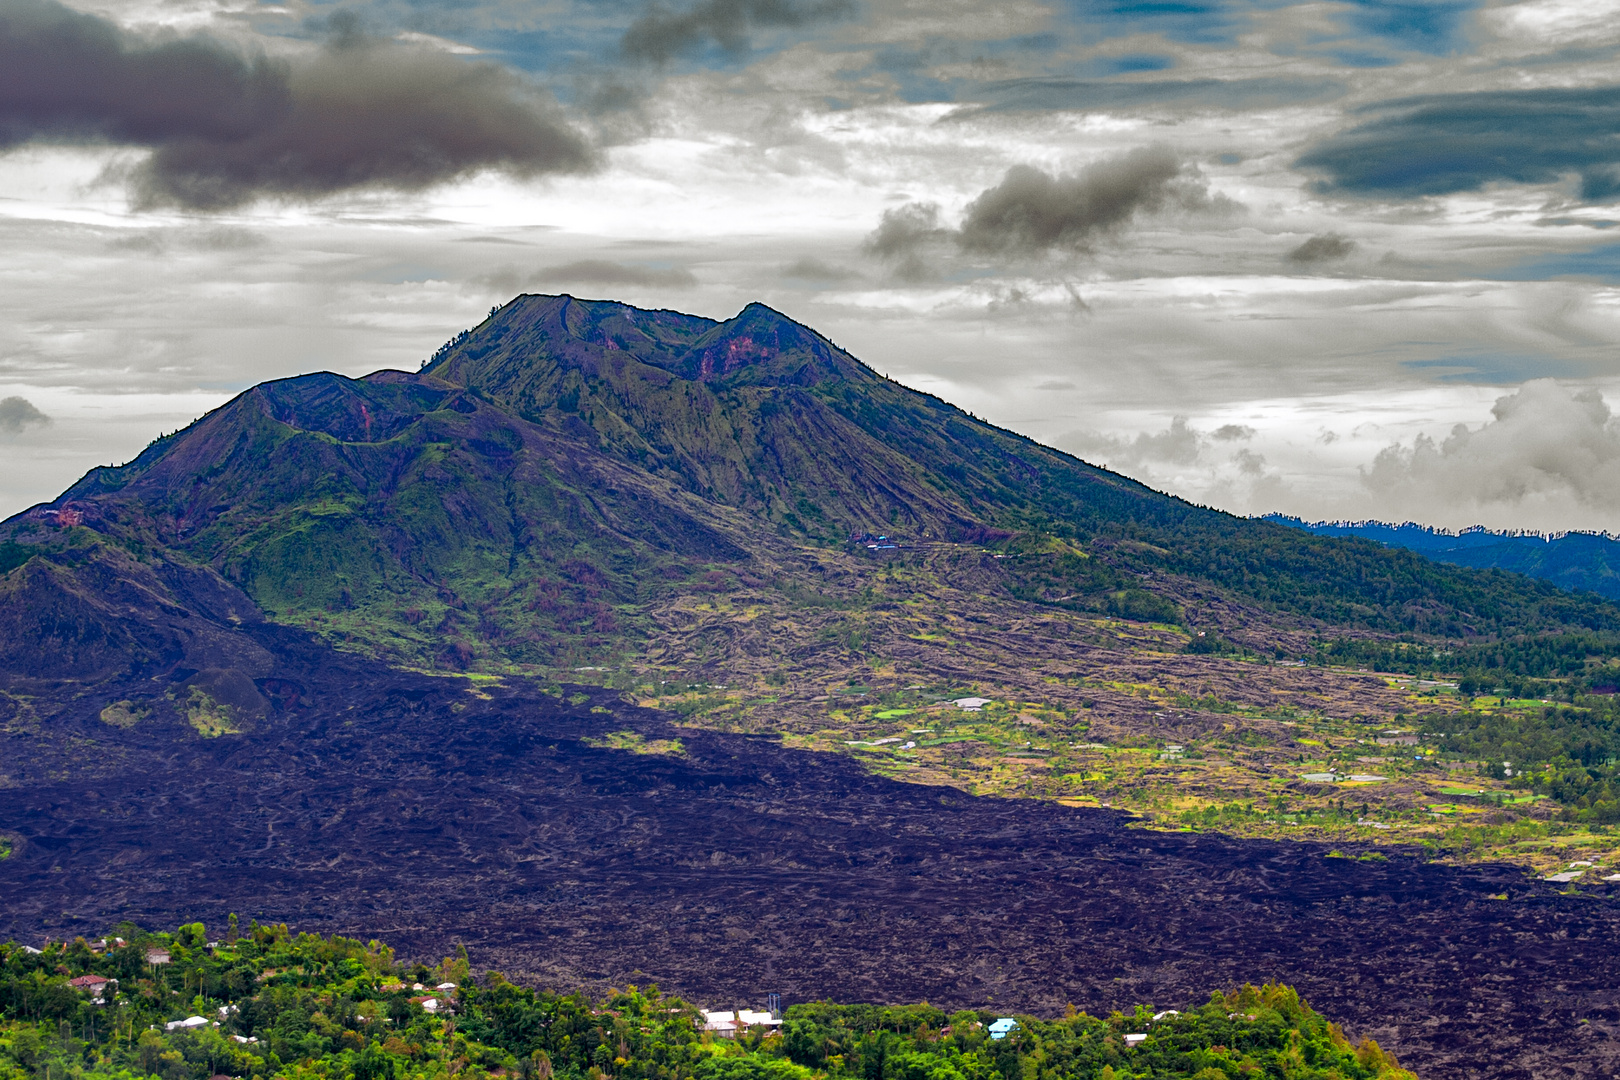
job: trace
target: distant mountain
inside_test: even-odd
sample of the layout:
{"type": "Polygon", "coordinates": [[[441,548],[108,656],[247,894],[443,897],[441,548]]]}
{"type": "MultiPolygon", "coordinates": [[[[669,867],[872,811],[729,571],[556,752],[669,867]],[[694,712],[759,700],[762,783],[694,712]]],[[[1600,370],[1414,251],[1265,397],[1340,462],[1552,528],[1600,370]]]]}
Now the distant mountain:
{"type": "Polygon", "coordinates": [[[642,654],[651,637],[693,624],[696,608],[732,619],[724,632],[706,629],[680,664],[793,651],[809,624],[793,613],[861,606],[862,575],[905,564],[916,599],[976,610],[980,601],[1070,608],[1173,624],[1195,609],[1212,626],[1279,624],[1476,638],[1620,627],[1620,608],[1513,575],[1479,575],[1365,541],[1332,539],[1195,506],[976,419],[944,401],[889,381],[815,332],[758,303],[725,321],[562,296],[520,296],[447,344],[421,372],[382,371],[358,380],[322,373],[258,385],[122,466],[94,469],[58,499],[0,524],[0,655],[40,673],[221,667],[190,622],[207,609],[225,630],[250,617],[308,627],[340,646],[399,663],[447,668],[593,664],[642,654]],[[735,611],[709,599],[741,586],[757,598],[735,611]],[[920,551],[955,553],[948,568],[904,561],[920,551]],[[786,644],[764,642],[759,626],[769,624],[786,644]],[[869,534],[891,538],[876,549],[857,540],[869,534]]]}
{"type": "Polygon", "coordinates": [[[1341,522],[1311,522],[1274,513],[1264,519],[1322,536],[1366,538],[1388,546],[1416,551],[1441,562],[1481,569],[1502,569],[1549,581],[1567,591],[1588,591],[1613,600],[1620,600],[1620,540],[1598,533],[1576,532],[1548,535],[1530,532],[1499,532],[1476,526],[1456,533],[1412,523],[1395,525],[1377,521],[1341,522]]]}

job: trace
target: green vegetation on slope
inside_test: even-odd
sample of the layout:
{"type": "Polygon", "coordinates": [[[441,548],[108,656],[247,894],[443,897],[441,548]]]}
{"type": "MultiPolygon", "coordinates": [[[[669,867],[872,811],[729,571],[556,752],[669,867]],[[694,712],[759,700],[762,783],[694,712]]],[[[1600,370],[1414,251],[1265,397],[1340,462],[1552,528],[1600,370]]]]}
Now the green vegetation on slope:
{"type": "Polygon", "coordinates": [[[1530,707],[1511,711],[1479,711],[1427,717],[1422,727],[1442,750],[1482,760],[1485,774],[1550,797],[1561,805],[1568,820],[1600,824],[1620,823],[1620,702],[1609,696],[1582,698],[1579,707],[1526,705],[1530,707]]]}
{"type": "MultiPolygon", "coordinates": [[[[860,610],[861,583],[874,568],[852,536],[898,535],[891,562],[947,549],[959,553],[953,603],[974,609],[1002,599],[1162,624],[1183,622],[1195,600],[1293,624],[1312,618],[1354,632],[1400,633],[1472,650],[1470,663],[1518,664],[1539,678],[1564,672],[1589,645],[1604,659],[1620,651],[1620,607],[1511,574],[1460,570],[1366,541],[1328,539],[1191,505],[987,423],[881,376],[812,331],[756,303],[726,322],[563,297],[521,296],[448,345],[421,373],[383,372],[356,381],[325,373],[260,385],[124,466],[94,470],[63,496],[81,527],[37,513],[0,527],[0,573],[71,533],[90,532],[141,559],[205,565],[241,587],[271,619],[312,628],[336,643],[397,663],[495,672],[612,664],[643,658],[675,601],[741,580],[772,589],[774,610],[790,618],[827,593],[860,610]]],[[[1223,638],[1206,636],[1193,651],[1224,652],[1223,638]]]]}
{"type": "Polygon", "coordinates": [[[1058,570],[1069,586],[1045,580],[1023,588],[1052,598],[1071,593],[1100,598],[1090,609],[1118,611],[1108,600],[1142,574],[1171,573],[1208,581],[1269,606],[1343,625],[1456,636],[1535,632],[1569,627],[1620,629],[1620,609],[1514,575],[1459,570],[1367,541],[1335,541],[1194,506],[979,420],[940,400],[885,379],[825,339],[756,303],[724,325],[702,320],[706,350],[671,336],[671,314],[561,297],[519,297],[425,369],[537,420],[566,420],[594,432],[604,451],[667,473],[703,498],[757,512],[812,537],[836,541],[853,532],[888,532],[995,544],[1027,533],[1095,547],[1112,572],[1125,571],[1125,582],[1105,581],[1072,561],[1058,570]],[[742,362],[714,369],[693,361],[696,353],[710,358],[722,345],[742,362]]]}
{"type": "Polygon", "coordinates": [[[1583,631],[1534,635],[1508,635],[1490,642],[1471,644],[1424,642],[1408,636],[1396,641],[1340,638],[1318,643],[1313,659],[1318,663],[1354,665],[1390,672],[1460,676],[1467,689],[1509,689],[1514,697],[1558,695],[1565,698],[1592,684],[1612,687],[1620,675],[1613,663],[1620,654],[1620,633],[1583,631]],[[1563,680],[1563,687],[1531,680],[1563,680]]]}
{"type": "Polygon", "coordinates": [[[1056,1021],[1021,1016],[1005,1038],[991,1038],[992,1012],[946,1012],[930,1006],[803,1004],[789,1007],[780,1034],[756,1026],[734,1040],[703,1032],[697,1009],[654,988],[612,991],[604,1001],[519,987],[493,971],[473,979],[464,954],[433,967],[397,965],[386,945],[289,933],[285,926],[253,926],[239,937],[233,931],[212,944],[202,923],[182,925],[175,934],[149,935],[126,923],[100,949],[78,940],[36,951],[0,946],[0,1080],[34,1078],[204,1080],[218,1075],[299,1080],[481,1080],[502,1075],[532,1080],[1116,1080],[1184,1077],[1193,1080],[1411,1080],[1371,1039],[1355,1046],[1286,986],[1244,987],[1177,1014],[1146,1007],[1100,1019],[1075,1011],[1056,1021]],[[89,987],[84,975],[117,981],[89,987]]]}

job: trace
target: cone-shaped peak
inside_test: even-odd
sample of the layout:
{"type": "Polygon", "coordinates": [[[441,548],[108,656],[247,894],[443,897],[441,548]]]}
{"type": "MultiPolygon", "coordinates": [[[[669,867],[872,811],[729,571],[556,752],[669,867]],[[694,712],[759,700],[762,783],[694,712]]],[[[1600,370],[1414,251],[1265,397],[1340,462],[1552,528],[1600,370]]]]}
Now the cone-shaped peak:
{"type": "Polygon", "coordinates": [[[812,385],[831,378],[858,378],[871,375],[869,369],[814,331],[762,303],[753,302],[735,317],[718,325],[701,337],[680,361],[679,372],[683,377],[703,381],[755,385],[812,385]]]}

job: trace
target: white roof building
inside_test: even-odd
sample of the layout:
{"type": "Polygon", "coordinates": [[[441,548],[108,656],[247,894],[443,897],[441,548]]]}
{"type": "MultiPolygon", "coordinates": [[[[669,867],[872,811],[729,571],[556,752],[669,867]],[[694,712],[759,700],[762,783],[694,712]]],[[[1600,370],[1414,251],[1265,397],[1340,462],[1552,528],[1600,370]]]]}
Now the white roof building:
{"type": "Polygon", "coordinates": [[[725,1038],[732,1038],[748,1027],[756,1026],[774,1029],[781,1027],[782,1020],[769,1012],[742,1009],[735,1011],[715,1011],[703,1010],[701,1014],[703,1019],[700,1030],[711,1032],[725,1038]]]}
{"type": "Polygon", "coordinates": [[[209,1021],[205,1017],[195,1015],[184,1019],[165,1023],[165,1031],[172,1031],[196,1028],[208,1025],[209,1021]]]}

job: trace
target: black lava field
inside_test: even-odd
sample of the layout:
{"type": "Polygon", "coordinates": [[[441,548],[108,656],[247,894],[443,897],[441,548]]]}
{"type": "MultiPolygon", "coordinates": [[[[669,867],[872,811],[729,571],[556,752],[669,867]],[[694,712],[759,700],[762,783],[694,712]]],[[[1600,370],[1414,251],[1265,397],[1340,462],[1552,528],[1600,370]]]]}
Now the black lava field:
{"type": "Polygon", "coordinates": [[[20,842],[0,866],[0,932],[23,941],[97,931],[124,917],[155,928],[228,915],[386,939],[404,953],[434,959],[463,942],[476,965],[555,987],[654,983],[717,1008],[764,998],[917,1001],[1053,1015],[1069,1004],[1096,1013],[1141,1002],[1174,1008],[1241,981],[1288,981],[1356,1037],[1371,1033],[1423,1077],[1613,1076],[1620,1068],[1620,996],[1613,969],[1620,903],[1565,895],[1511,867],[1456,869],[1397,854],[1386,861],[1330,858],[1321,846],[1133,830],[1120,814],[966,795],[874,777],[846,758],[785,749],[775,739],[695,732],[597,691],[575,705],[523,684],[490,685],[402,672],[331,651],[294,631],[262,624],[248,629],[284,660],[277,677],[259,682],[276,711],[252,733],[201,741],[173,720],[116,729],[96,719],[103,695],[62,702],[32,736],[12,728],[0,816],[20,842]],[[682,742],[683,754],[635,753],[592,743],[617,730],[682,742]]]}

